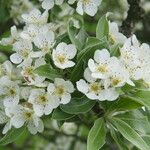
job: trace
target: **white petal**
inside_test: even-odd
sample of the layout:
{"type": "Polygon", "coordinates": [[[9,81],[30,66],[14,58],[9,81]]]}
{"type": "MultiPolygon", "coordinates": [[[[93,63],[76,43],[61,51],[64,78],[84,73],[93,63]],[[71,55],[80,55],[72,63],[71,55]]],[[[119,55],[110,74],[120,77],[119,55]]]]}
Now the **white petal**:
{"type": "Polygon", "coordinates": [[[89,59],[88,64],[88,66],[91,72],[95,72],[96,68],[96,66],[93,59],[89,59]]]}
{"type": "Polygon", "coordinates": [[[48,10],[54,7],[54,0],[44,0],[42,3],[42,8],[48,10]]]}
{"type": "Polygon", "coordinates": [[[73,59],[75,56],[77,52],[77,50],[75,46],[76,45],[70,44],[66,46],[64,50],[64,52],[66,55],[68,59],[73,59]]]}
{"type": "Polygon", "coordinates": [[[71,99],[71,95],[68,93],[67,93],[61,97],[61,101],[60,102],[61,104],[65,104],[69,103],[71,99]]]}
{"type": "Polygon", "coordinates": [[[23,119],[22,115],[15,115],[17,116],[13,116],[11,119],[11,121],[12,125],[16,128],[19,128],[23,126],[25,122],[24,117],[23,119]]]}
{"type": "Polygon", "coordinates": [[[73,93],[74,91],[75,90],[73,85],[71,81],[66,81],[65,84],[65,89],[68,91],[66,92],[73,93]]]}
{"type": "Polygon", "coordinates": [[[89,87],[87,83],[82,79],[80,79],[80,80],[76,82],[77,88],[79,91],[85,94],[88,92],[89,87]]]}
{"type": "Polygon", "coordinates": [[[36,115],[40,117],[44,114],[44,106],[42,105],[35,105],[37,104],[33,105],[33,109],[34,109],[36,115]]]}
{"type": "Polygon", "coordinates": [[[53,94],[53,93],[55,89],[55,87],[53,83],[49,83],[48,88],[47,86],[47,90],[49,94],[53,94]]]}
{"type": "Polygon", "coordinates": [[[81,15],[83,15],[84,11],[83,13],[83,6],[81,1],[80,0],[77,4],[77,6],[76,11],[81,15]]]}
{"type": "Polygon", "coordinates": [[[95,79],[90,75],[92,74],[89,68],[86,68],[84,72],[84,77],[87,81],[91,83],[96,81],[96,79],[95,79]]]}
{"type": "Polygon", "coordinates": [[[101,50],[97,50],[94,55],[94,60],[98,63],[102,62],[103,63],[109,60],[110,56],[110,54],[107,49],[103,49],[101,50]]]}
{"type": "Polygon", "coordinates": [[[10,56],[10,60],[15,64],[18,64],[22,62],[22,59],[19,54],[15,53],[10,56]]]}

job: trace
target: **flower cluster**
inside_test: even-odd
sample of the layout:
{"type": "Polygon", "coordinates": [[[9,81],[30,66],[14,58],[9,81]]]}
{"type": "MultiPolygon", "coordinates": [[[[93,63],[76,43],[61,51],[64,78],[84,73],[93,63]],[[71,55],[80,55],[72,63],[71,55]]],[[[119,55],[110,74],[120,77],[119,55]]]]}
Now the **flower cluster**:
{"type": "MultiPolygon", "coordinates": [[[[121,88],[128,84],[131,86],[135,86],[135,81],[140,80],[149,87],[150,85],[150,48],[148,44],[140,44],[135,35],[129,38],[119,32],[118,25],[114,22],[109,22],[108,24],[109,28],[108,41],[110,45],[117,44],[120,46],[119,55],[118,57],[111,54],[109,49],[104,48],[95,50],[94,56],[92,56],[86,63],[86,68],[83,75],[84,79],[81,76],[79,81],[76,82],[70,81],[70,73],[73,67],[76,67],[77,59],[79,52],[76,45],[64,41],[58,42],[57,39],[58,35],[56,31],[59,27],[52,22],[48,23],[49,11],[54,5],[61,5],[64,0],[40,0],[44,9],[43,13],[39,10],[35,8],[29,13],[21,15],[25,24],[23,30],[19,31],[17,30],[16,26],[11,27],[11,36],[7,38],[3,38],[0,43],[3,45],[12,45],[13,54],[10,57],[10,61],[7,61],[0,65],[0,97],[2,100],[1,106],[4,113],[4,121],[6,124],[3,130],[4,134],[13,127],[19,128],[25,125],[27,126],[29,131],[33,134],[43,131],[44,127],[42,116],[51,114],[53,110],[62,105],[67,105],[71,100],[72,94],[76,89],[85,95],[90,99],[102,101],[106,100],[111,101],[116,100],[120,94],[121,88]],[[56,70],[60,73],[60,77],[56,77],[52,80],[47,79],[47,78],[36,73],[35,69],[48,64],[50,68],[56,70]]],[[[78,0],[76,9],[79,14],[83,15],[84,12],[91,16],[95,15],[102,0],[78,0]]],[[[69,0],[68,3],[72,4],[76,1],[69,0]]]]}

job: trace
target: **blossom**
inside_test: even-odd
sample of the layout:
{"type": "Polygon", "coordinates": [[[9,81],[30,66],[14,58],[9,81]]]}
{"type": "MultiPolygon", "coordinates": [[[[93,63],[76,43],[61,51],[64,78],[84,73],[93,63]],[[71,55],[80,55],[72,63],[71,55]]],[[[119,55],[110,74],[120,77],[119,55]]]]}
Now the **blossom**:
{"type": "Polygon", "coordinates": [[[115,43],[124,44],[124,43],[126,40],[127,39],[126,36],[119,32],[119,29],[117,23],[113,22],[109,22],[109,31],[110,41],[114,44],[115,43]]]}
{"type": "Polygon", "coordinates": [[[38,116],[42,116],[43,114],[48,115],[51,113],[53,109],[58,107],[59,105],[59,100],[53,96],[46,92],[45,91],[44,89],[33,89],[31,92],[30,96],[29,97],[29,102],[33,104],[33,108],[35,112],[38,116]]]}
{"type": "Polygon", "coordinates": [[[131,79],[136,80],[143,79],[145,75],[145,70],[149,70],[144,68],[148,68],[148,67],[150,63],[150,49],[149,45],[145,43],[141,44],[138,41],[135,35],[133,35],[133,36],[127,39],[123,46],[120,50],[121,55],[120,59],[125,66],[127,70],[128,70],[131,77],[131,79]]]}
{"type": "Polygon", "coordinates": [[[110,60],[111,60],[110,53],[109,54],[108,50],[104,49],[100,50],[96,50],[94,56],[94,61],[93,59],[89,59],[88,64],[88,66],[90,70],[92,73],[92,77],[97,78],[103,79],[108,77],[109,72],[109,68],[110,60]]]}
{"type": "Polygon", "coordinates": [[[10,78],[10,80],[13,76],[13,69],[14,69],[11,62],[7,60],[8,61],[6,61],[2,64],[0,64],[0,77],[6,76],[10,78]]]}
{"type": "Polygon", "coordinates": [[[86,68],[84,72],[84,77],[86,80],[86,81],[82,79],[81,79],[76,83],[77,85],[77,89],[88,97],[89,99],[94,100],[101,100],[99,101],[110,100],[108,101],[116,100],[118,98],[119,94],[115,89],[115,88],[108,87],[105,89],[103,80],[97,80],[91,76],[91,72],[89,68],[86,68]]]}
{"type": "Polygon", "coordinates": [[[61,5],[62,4],[64,0],[38,0],[42,2],[42,8],[48,10],[54,7],[55,3],[57,5],[61,5]]]}
{"type": "Polygon", "coordinates": [[[59,43],[56,48],[57,49],[54,49],[52,53],[52,57],[54,61],[54,64],[59,68],[63,69],[71,67],[72,67],[76,64],[74,62],[69,59],[73,59],[75,56],[77,52],[77,51],[74,45],[72,44],[67,45],[66,43],[62,42],[63,43],[59,43]]]}
{"type": "Polygon", "coordinates": [[[40,49],[42,50],[38,53],[38,55],[37,56],[41,57],[50,52],[50,50],[53,46],[55,42],[54,39],[55,41],[55,36],[53,32],[51,31],[43,33],[37,35],[34,39],[34,44],[40,49]]]}
{"type": "Polygon", "coordinates": [[[71,98],[71,93],[75,92],[74,91],[74,87],[72,83],[70,82],[72,81],[66,81],[63,79],[59,78],[55,78],[55,79],[54,83],[49,83],[48,88],[47,86],[47,90],[50,94],[55,96],[60,102],[60,104],[66,104],[70,102],[71,98]]]}
{"type": "Polygon", "coordinates": [[[47,23],[48,16],[48,12],[46,11],[45,10],[43,14],[39,11],[41,10],[39,10],[35,8],[36,9],[34,9],[28,14],[23,14],[22,17],[25,23],[29,24],[44,25],[46,23],[47,23]]]}
{"type": "Polygon", "coordinates": [[[10,45],[16,42],[19,38],[19,34],[17,30],[16,26],[12,26],[11,29],[11,36],[7,38],[2,38],[1,42],[0,43],[1,44],[5,46],[10,45]]]}
{"type": "Polygon", "coordinates": [[[2,77],[0,79],[1,86],[0,87],[0,96],[2,96],[3,103],[5,107],[8,107],[19,103],[19,92],[20,92],[18,84],[14,81],[12,81],[6,76],[2,77]]]}
{"type": "Polygon", "coordinates": [[[26,122],[27,123],[27,127],[31,134],[36,134],[38,132],[43,132],[44,126],[42,121],[36,114],[29,103],[25,103],[27,104],[17,105],[13,106],[9,108],[7,108],[5,109],[6,115],[10,118],[10,122],[11,126],[14,126],[15,128],[19,128],[23,126],[26,122]]]}
{"type": "Polygon", "coordinates": [[[13,45],[13,50],[14,50],[17,52],[15,53],[10,56],[10,60],[15,64],[19,64],[19,66],[22,66],[26,64],[29,59],[31,59],[32,49],[33,47],[31,42],[26,40],[21,40],[17,42],[13,45]]]}
{"type": "Polygon", "coordinates": [[[76,11],[81,15],[83,15],[84,12],[91,16],[93,16],[97,13],[98,9],[98,7],[101,3],[101,0],[80,0],[77,2],[77,6],[76,11]]]}
{"type": "Polygon", "coordinates": [[[38,74],[34,73],[34,70],[40,66],[46,64],[45,60],[43,59],[45,58],[38,58],[40,59],[36,59],[33,65],[32,60],[31,58],[25,66],[24,65],[22,70],[21,73],[28,85],[34,85],[38,87],[46,87],[47,84],[43,81],[45,81],[45,77],[39,76],[38,74]]]}

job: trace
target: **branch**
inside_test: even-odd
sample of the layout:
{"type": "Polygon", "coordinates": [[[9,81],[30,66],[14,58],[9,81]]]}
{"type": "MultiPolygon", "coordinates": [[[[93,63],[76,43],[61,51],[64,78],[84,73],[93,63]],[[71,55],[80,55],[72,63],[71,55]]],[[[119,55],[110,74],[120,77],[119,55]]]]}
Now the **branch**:
{"type": "Polygon", "coordinates": [[[128,12],[128,16],[127,16],[126,20],[123,21],[121,29],[123,34],[124,34],[128,37],[132,35],[132,31],[134,27],[135,23],[143,19],[144,14],[144,10],[140,7],[140,0],[127,0],[129,5],[130,5],[128,12]]]}

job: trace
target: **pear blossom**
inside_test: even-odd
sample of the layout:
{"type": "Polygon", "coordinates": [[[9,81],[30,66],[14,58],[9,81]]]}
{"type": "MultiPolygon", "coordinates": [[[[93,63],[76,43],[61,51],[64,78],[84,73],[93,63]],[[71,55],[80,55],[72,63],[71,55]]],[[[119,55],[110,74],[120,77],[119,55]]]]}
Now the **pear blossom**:
{"type": "Polygon", "coordinates": [[[86,80],[86,81],[82,79],[81,79],[76,83],[77,85],[77,89],[88,97],[89,99],[94,100],[98,100],[102,101],[106,100],[111,101],[116,100],[118,98],[119,94],[115,89],[116,88],[110,87],[105,88],[104,81],[102,80],[98,80],[94,78],[91,76],[91,72],[89,68],[86,68],[84,72],[84,77],[86,80]]]}
{"type": "Polygon", "coordinates": [[[109,22],[109,31],[110,41],[114,44],[115,43],[124,44],[124,43],[126,40],[127,39],[126,36],[119,32],[119,29],[117,23],[113,22],[109,22]]]}
{"type": "Polygon", "coordinates": [[[57,5],[61,5],[62,4],[64,0],[38,0],[42,2],[42,8],[48,10],[54,7],[55,3],[57,5]]]}
{"type": "Polygon", "coordinates": [[[26,122],[27,126],[27,127],[31,134],[36,134],[38,132],[43,132],[44,128],[43,122],[42,121],[36,114],[32,108],[32,105],[28,103],[24,104],[21,104],[13,106],[9,108],[7,108],[5,109],[6,115],[10,118],[10,122],[11,126],[14,126],[15,128],[19,128],[23,126],[26,122]]]}
{"type": "Polygon", "coordinates": [[[109,73],[109,69],[110,59],[111,61],[110,52],[109,54],[108,50],[104,49],[100,50],[96,50],[94,56],[94,61],[93,59],[89,59],[88,64],[88,66],[90,70],[92,73],[92,77],[95,78],[104,79],[108,77],[109,73]]]}
{"type": "Polygon", "coordinates": [[[22,17],[25,23],[28,24],[45,25],[43,24],[47,23],[48,15],[48,11],[44,11],[44,13],[41,13],[40,10],[39,10],[35,8],[34,10],[33,8],[32,12],[31,10],[29,14],[23,14],[22,17]]]}
{"type": "Polygon", "coordinates": [[[32,55],[31,56],[32,49],[33,47],[31,42],[26,40],[21,40],[17,42],[13,45],[13,50],[17,53],[15,53],[10,56],[10,60],[15,64],[20,64],[17,66],[22,66],[26,64],[31,57],[32,55]]]}
{"type": "Polygon", "coordinates": [[[145,76],[145,70],[149,70],[150,69],[144,69],[149,67],[150,62],[150,49],[149,45],[145,43],[141,44],[138,41],[135,35],[134,35],[130,38],[128,38],[123,46],[120,50],[121,55],[120,58],[120,59],[125,66],[129,73],[131,77],[131,79],[136,80],[143,79],[143,76],[145,76]]]}
{"type": "Polygon", "coordinates": [[[22,70],[21,73],[22,75],[25,80],[26,81],[28,85],[34,85],[38,87],[45,87],[48,85],[43,81],[45,81],[45,77],[40,76],[35,73],[34,74],[34,70],[42,65],[45,65],[46,63],[44,59],[45,58],[38,58],[40,59],[36,59],[34,63],[34,64],[33,66],[32,60],[31,58],[25,66],[24,65],[22,70]]]}
{"type": "Polygon", "coordinates": [[[20,90],[18,84],[14,81],[12,81],[6,76],[2,77],[0,79],[1,86],[0,87],[0,95],[2,98],[4,106],[7,107],[18,104],[19,102],[19,98],[20,90]]]}
{"type": "Polygon", "coordinates": [[[29,95],[29,100],[28,100],[32,105],[33,103],[33,110],[35,111],[36,115],[40,116],[44,115],[42,114],[49,115],[52,111],[53,109],[58,107],[59,105],[59,100],[45,91],[44,89],[33,89],[31,92],[30,97],[29,95]]]}
{"type": "Polygon", "coordinates": [[[2,41],[1,39],[0,44],[5,46],[10,45],[14,43],[19,40],[19,38],[20,36],[18,31],[17,30],[16,26],[12,26],[11,29],[11,36],[7,38],[2,38],[2,41]]]}
{"type": "Polygon", "coordinates": [[[8,61],[6,61],[2,64],[0,64],[0,78],[4,76],[6,76],[10,78],[10,80],[13,76],[13,69],[14,69],[11,62],[7,60],[8,61]]]}
{"type": "Polygon", "coordinates": [[[92,16],[93,16],[97,13],[99,5],[101,4],[102,0],[80,0],[77,2],[77,6],[76,11],[81,15],[85,14],[84,13],[84,12],[89,15],[92,16]]]}
{"type": "Polygon", "coordinates": [[[49,53],[52,47],[54,46],[55,42],[55,37],[54,32],[50,31],[49,32],[38,34],[34,39],[34,44],[40,49],[42,50],[36,53],[39,55],[36,55],[40,57],[45,56],[45,54],[49,53]]]}
{"type": "Polygon", "coordinates": [[[53,61],[54,59],[54,64],[59,68],[63,69],[67,68],[72,67],[76,64],[72,61],[70,60],[74,58],[77,52],[77,51],[74,45],[72,44],[67,45],[66,43],[62,42],[63,43],[59,43],[56,48],[57,49],[53,49],[52,55],[53,61]]]}
{"type": "Polygon", "coordinates": [[[55,78],[54,83],[49,83],[49,84],[47,88],[48,93],[49,93],[54,96],[58,99],[60,104],[66,104],[70,102],[71,98],[71,93],[75,92],[74,91],[74,87],[72,83],[70,82],[72,81],[66,81],[63,79],[59,78],[55,78]]]}

